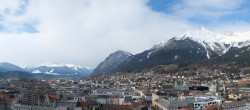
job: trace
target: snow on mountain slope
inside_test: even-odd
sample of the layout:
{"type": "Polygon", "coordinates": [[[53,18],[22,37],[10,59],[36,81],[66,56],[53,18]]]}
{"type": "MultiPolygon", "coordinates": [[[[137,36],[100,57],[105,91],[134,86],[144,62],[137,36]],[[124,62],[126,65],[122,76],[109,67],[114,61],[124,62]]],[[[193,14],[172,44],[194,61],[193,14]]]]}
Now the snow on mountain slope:
{"type": "Polygon", "coordinates": [[[240,42],[249,41],[250,39],[250,32],[240,32],[242,33],[238,32],[229,31],[227,32],[223,32],[218,34],[218,36],[221,36],[220,42],[230,43],[235,42],[240,42]]]}
{"type": "Polygon", "coordinates": [[[222,32],[218,33],[214,32],[208,30],[203,27],[199,27],[201,28],[193,29],[189,30],[183,33],[176,37],[182,39],[188,37],[189,37],[196,41],[204,41],[208,43],[219,42],[225,43],[228,44],[238,42],[243,42],[249,40],[250,40],[250,32],[241,32],[243,33],[230,31],[222,32]]]}
{"type": "Polygon", "coordinates": [[[216,33],[208,30],[203,27],[200,28],[194,29],[192,29],[187,31],[169,40],[165,41],[163,41],[155,45],[150,49],[151,51],[150,53],[149,51],[147,58],[149,58],[151,54],[163,48],[169,48],[169,45],[172,44],[173,41],[180,40],[184,40],[188,38],[193,40],[197,42],[204,47],[207,53],[207,56],[208,60],[211,56],[211,53],[215,53],[220,56],[224,54],[232,47],[237,47],[239,48],[244,47],[250,45],[250,32],[241,33],[237,32],[226,32],[216,33]]]}
{"type": "Polygon", "coordinates": [[[44,63],[40,65],[36,66],[38,67],[42,66],[53,67],[62,67],[75,68],[75,69],[78,68],[87,69],[91,69],[89,67],[85,67],[81,65],[68,64],[64,64],[56,63],[47,62],[45,63],[44,63]]]}
{"type": "Polygon", "coordinates": [[[217,36],[217,34],[208,30],[203,27],[200,28],[194,29],[192,29],[187,31],[183,33],[178,36],[177,37],[177,38],[184,39],[188,37],[189,37],[196,41],[201,41],[199,42],[203,41],[210,42],[215,42],[219,40],[220,39],[222,38],[219,36],[217,36]]]}
{"type": "Polygon", "coordinates": [[[42,64],[32,68],[30,67],[27,69],[27,68],[24,68],[33,73],[42,73],[56,75],[86,75],[91,73],[93,71],[90,68],[79,65],[70,64],[66,64],[52,63],[49,62],[42,64]]]}

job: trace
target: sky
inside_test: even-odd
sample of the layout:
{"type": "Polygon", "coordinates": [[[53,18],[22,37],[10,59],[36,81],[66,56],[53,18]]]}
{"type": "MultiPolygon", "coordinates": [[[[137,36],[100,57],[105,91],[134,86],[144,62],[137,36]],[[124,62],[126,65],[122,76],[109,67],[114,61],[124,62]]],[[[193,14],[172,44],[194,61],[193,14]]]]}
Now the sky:
{"type": "Polygon", "coordinates": [[[124,50],[134,54],[139,53],[150,48],[155,44],[163,40],[166,40],[188,30],[202,26],[210,30],[218,32],[225,31],[238,31],[242,32],[249,31],[250,27],[250,0],[0,0],[0,62],[9,62],[18,65],[38,65],[47,62],[74,64],[82,65],[94,68],[111,53],[118,50],[124,50]]]}

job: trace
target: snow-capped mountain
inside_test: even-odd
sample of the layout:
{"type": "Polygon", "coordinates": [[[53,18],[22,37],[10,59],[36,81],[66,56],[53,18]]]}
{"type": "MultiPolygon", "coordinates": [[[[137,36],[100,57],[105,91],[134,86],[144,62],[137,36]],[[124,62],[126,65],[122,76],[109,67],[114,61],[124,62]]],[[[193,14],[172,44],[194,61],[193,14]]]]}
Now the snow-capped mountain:
{"type": "Polygon", "coordinates": [[[32,68],[33,67],[30,67],[26,68],[28,72],[29,71],[33,73],[42,73],[56,75],[87,75],[93,71],[90,68],[79,65],[69,64],[65,64],[51,63],[47,62],[47,63],[42,64],[32,68]]]}
{"type": "Polygon", "coordinates": [[[223,42],[228,44],[233,43],[242,42],[249,41],[250,39],[250,32],[237,32],[230,31],[226,32],[223,32],[218,34],[217,36],[220,36],[221,40],[220,38],[220,42],[223,42]]]}
{"type": "Polygon", "coordinates": [[[19,65],[19,67],[29,72],[33,71],[31,70],[35,68],[33,66],[25,65],[19,65]]]}
{"type": "MultiPolygon", "coordinates": [[[[119,65],[114,65],[108,60],[113,59],[109,57],[105,58],[107,59],[96,68],[108,68],[108,71],[101,71],[101,69],[97,72],[102,73],[113,72],[126,71],[145,68],[151,67],[159,65],[163,65],[174,64],[180,66],[186,66],[197,63],[202,62],[222,56],[228,52],[232,48],[237,48],[239,49],[250,45],[250,32],[243,33],[233,32],[226,32],[218,33],[210,31],[202,27],[197,29],[192,29],[176,36],[166,41],[161,41],[163,42],[158,43],[148,50],[131,56],[127,59],[125,61],[119,62],[119,65]]],[[[97,70],[99,69],[94,69],[97,70]]]]}
{"type": "Polygon", "coordinates": [[[250,40],[250,32],[241,32],[243,33],[230,31],[222,32],[218,32],[220,33],[210,31],[204,28],[205,27],[199,27],[201,28],[197,28],[189,30],[175,37],[181,39],[189,37],[196,41],[204,41],[208,43],[219,42],[229,44],[237,42],[244,42],[248,40],[250,40]]]}
{"type": "MultiPolygon", "coordinates": [[[[192,29],[187,31],[173,38],[176,40],[183,40],[187,38],[188,38],[196,42],[197,42],[205,48],[207,54],[207,58],[210,59],[212,54],[213,55],[215,53],[220,56],[224,54],[232,47],[236,47],[241,48],[250,45],[250,32],[243,33],[233,32],[228,32],[216,33],[208,30],[203,27],[195,29],[192,29]]],[[[158,48],[163,48],[167,46],[171,43],[172,40],[171,39],[169,40],[160,42],[152,47],[151,50],[156,51],[160,49],[158,48]]]]}
{"type": "Polygon", "coordinates": [[[129,58],[133,55],[130,53],[122,50],[118,50],[118,51],[112,53],[103,61],[93,70],[93,74],[102,73],[109,73],[109,72],[113,71],[113,69],[117,67],[125,61],[130,59],[129,58]]]}
{"type": "MultiPolygon", "coordinates": [[[[197,42],[196,42],[189,38],[182,39],[178,39],[174,37],[175,38],[170,39],[168,42],[157,45],[156,45],[150,49],[138,54],[132,56],[130,60],[122,64],[117,71],[123,71],[137,69],[146,68],[154,66],[161,65],[176,64],[182,66],[183,66],[195,63],[202,61],[207,60],[205,48],[197,42]]],[[[212,56],[216,58],[216,55],[212,56]]]]}

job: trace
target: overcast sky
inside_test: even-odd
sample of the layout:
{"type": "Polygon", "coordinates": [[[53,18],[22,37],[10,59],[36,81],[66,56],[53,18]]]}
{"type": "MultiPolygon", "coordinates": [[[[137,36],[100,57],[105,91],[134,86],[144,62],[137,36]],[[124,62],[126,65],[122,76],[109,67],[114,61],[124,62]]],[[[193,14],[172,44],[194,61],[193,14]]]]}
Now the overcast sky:
{"type": "Polygon", "coordinates": [[[248,31],[250,28],[250,4],[248,0],[0,0],[0,62],[8,62],[19,65],[27,64],[30,65],[35,65],[47,62],[65,63],[78,64],[94,68],[111,53],[117,50],[124,50],[136,54],[152,47],[155,43],[166,40],[187,30],[198,27],[203,26],[212,31],[224,31],[228,30],[239,31],[248,31]]]}

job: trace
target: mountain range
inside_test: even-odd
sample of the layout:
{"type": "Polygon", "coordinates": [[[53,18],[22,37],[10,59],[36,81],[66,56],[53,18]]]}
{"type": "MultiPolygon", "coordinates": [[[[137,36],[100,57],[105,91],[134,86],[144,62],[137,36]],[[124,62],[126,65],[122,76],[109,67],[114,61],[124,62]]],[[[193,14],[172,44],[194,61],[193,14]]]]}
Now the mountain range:
{"type": "Polygon", "coordinates": [[[250,32],[243,33],[233,32],[228,32],[216,33],[208,30],[202,27],[203,28],[193,29],[185,32],[179,35],[175,36],[170,39],[156,44],[151,48],[135,55],[129,54],[129,56],[124,56],[128,52],[122,51],[118,54],[111,54],[94,69],[93,74],[112,73],[117,72],[128,71],[153,67],[159,65],[168,65],[173,64],[179,67],[185,67],[196,64],[200,64],[206,62],[213,62],[213,64],[219,64],[226,61],[234,61],[239,59],[243,59],[249,57],[250,57],[249,53],[246,49],[250,44],[250,32]],[[242,51],[246,53],[238,53],[242,51]],[[122,57],[116,57],[120,55],[122,57]]]}
{"type": "Polygon", "coordinates": [[[241,33],[235,32],[226,32],[218,33],[210,31],[204,28],[200,28],[187,31],[181,34],[175,36],[165,41],[160,42],[154,45],[149,49],[137,54],[132,54],[123,50],[119,50],[112,53],[93,70],[89,68],[80,65],[66,64],[50,63],[46,63],[36,66],[32,67],[26,66],[18,66],[8,63],[0,63],[0,77],[31,77],[35,75],[44,75],[71,76],[69,75],[78,76],[84,76],[92,74],[101,74],[121,72],[125,72],[144,69],[147,68],[152,68],[161,65],[173,65],[169,67],[180,68],[198,67],[215,68],[222,68],[222,70],[230,71],[235,69],[242,72],[250,71],[250,32],[241,33]]]}
{"type": "Polygon", "coordinates": [[[55,75],[87,75],[91,73],[93,71],[90,68],[79,65],[69,64],[64,64],[54,63],[46,62],[46,63],[39,65],[35,67],[25,67],[23,68],[29,72],[36,74],[42,73],[46,74],[55,75]]]}
{"type": "Polygon", "coordinates": [[[46,63],[39,65],[35,67],[27,66],[19,66],[9,63],[0,63],[0,77],[29,77],[45,75],[45,76],[49,75],[63,76],[85,76],[89,75],[92,71],[92,69],[80,65],[66,64],[50,63],[46,63]]]}

